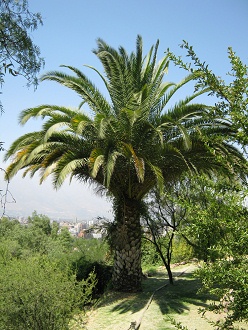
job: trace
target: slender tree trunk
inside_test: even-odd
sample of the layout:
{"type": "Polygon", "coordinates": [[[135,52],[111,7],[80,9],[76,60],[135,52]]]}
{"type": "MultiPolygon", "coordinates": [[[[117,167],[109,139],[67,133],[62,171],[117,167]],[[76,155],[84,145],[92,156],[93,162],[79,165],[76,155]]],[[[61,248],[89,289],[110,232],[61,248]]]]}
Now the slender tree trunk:
{"type": "Polygon", "coordinates": [[[155,244],[157,251],[159,254],[167,271],[167,272],[169,279],[170,284],[172,284],[173,286],[174,282],[173,275],[171,269],[171,250],[171,241],[168,247],[167,245],[167,261],[163,254],[162,250],[157,243],[156,240],[152,243],[155,244]]]}
{"type": "Polygon", "coordinates": [[[174,283],[173,275],[171,270],[170,263],[169,264],[165,263],[165,265],[169,279],[169,283],[173,285],[174,283]]]}
{"type": "Polygon", "coordinates": [[[150,229],[152,237],[151,241],[149,238],[149,240],[155,247],[163,263],[166,268],[169,279],[170,284],[174,284],[173,274],[172,273],[171,268],[172,250],[172,246],[174,235],[174,230],[170,236],[167,232],[167,235],[169,235],[169,241],[166,247],[166,257],[164,256],[162,247],[158,242],[157,238],[156,237],[156,233],[153,228],[153,227],[149,221],[150,220],[146,219],[147,224],[150,229]]]}
{"type": "Polygon", "coordinates": [[[112,277],[113,288],[118,291],[127,292],[134,292],[141,291],[142,270],[141,267],[141,236],[140,213],[140,204],[134,200],[135,201],[126,199],[119,202],[116,208],[116,225],[113,240],[115,251],[114,263],[113,278],[112,277]]]}

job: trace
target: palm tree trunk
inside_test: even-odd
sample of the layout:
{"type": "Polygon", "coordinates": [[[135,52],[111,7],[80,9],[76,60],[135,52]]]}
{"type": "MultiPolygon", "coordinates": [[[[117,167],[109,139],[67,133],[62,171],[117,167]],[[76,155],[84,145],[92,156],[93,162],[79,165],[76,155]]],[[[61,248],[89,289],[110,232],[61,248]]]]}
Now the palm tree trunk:
{"type": "Polygon", "coordinates": [[[114,290],[125,292],[134,292],[141,291],[142,270],[141,269],[141,236],[140,213],[140,204],[135,201],[128,199],[126,199],[116,204],[116,225],[113,242],[115,251],[113,276],[112,281],[114,290]]]}

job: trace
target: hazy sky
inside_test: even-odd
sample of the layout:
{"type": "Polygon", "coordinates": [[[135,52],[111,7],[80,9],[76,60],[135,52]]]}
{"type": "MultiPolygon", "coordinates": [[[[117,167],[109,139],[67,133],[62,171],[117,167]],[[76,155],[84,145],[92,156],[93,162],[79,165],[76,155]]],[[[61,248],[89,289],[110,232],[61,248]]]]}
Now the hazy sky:
{"type": "MultiPolygon", "coordinates": [[[[117,47],[122,44],[129,52],[135,49],[137,35],[142,34],[145,54],[159,38],[159,58],[163,57],[164,53],[168,47],[177,55],[186,55],[179,45],[184,40],[194,47],[195,51],[202,60],[206,61],[216,74],[223,76],[230,68],[226,50],[230,45],[246,64],[248,61],[248,0],[127,0],[123,1],[115,0],[29,0],[31,12],[40,12],[43,18],[44,25],[32,34],[34,42],[39,46],[46,63],[45,67],[41,73],[51,70],[57,70],[61,64],[71,65],[82,69],[96,84],[100,84],[99,79],[93,71],[83,67],[84,64],[93,65],[101,71],[100,64],[92,51],[96,45],[96,40],[99,36],[112,46],[117,47]]],[[[50,179],[40,186],[38,176],[32,179],[27,178],[22,179],[21,175],[17,175],[9,184],[9,190],[17,202],[6,204],[6,214],[30,215],[34,211],[56,218],[71,218],[85,219],[97,216],[111,217],[111,204],[102,198],[96,197],[91,189],[76,182],[66,182],[61,189],[57,191],[53,190],[50,179]]],[[[42,82],[34,93],[33,88],[27,89],[25,80],[20,77],[12,77],[8,76],[2,91],[1,99],[5,112],[0,119],[0,140],[5,142],[4,146],[6,150],[14,140],[24,133],[38,129],[42,123],[38,121],[31,121],[23,127],[18,125],[18,116],[21,110],[41,104],[53,104],[77,107],[80,101],[76,94],[53,82],[42,82]]],[[[168,80],[178,82],[186,73],[171,66],[169,70],[168,80]]],[[[5,189],[6,184],[0,179],[1,189],[5,189]]],[[[1,162],[0,167],[5,168],[7,164],[1,162]]],[[[10,193],[7,200],[11,201],[10,193]]]]}

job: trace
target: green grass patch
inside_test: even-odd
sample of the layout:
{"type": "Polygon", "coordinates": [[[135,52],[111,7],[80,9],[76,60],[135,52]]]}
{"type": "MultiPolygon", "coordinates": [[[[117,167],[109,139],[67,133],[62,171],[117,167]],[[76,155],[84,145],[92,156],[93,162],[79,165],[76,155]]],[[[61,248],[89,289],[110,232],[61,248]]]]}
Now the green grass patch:
{"type": "MultiPolygon", "coordinates": [[[[176,323],[180,322],[190,330],[214,330],[206,320],[202,318],[198,311],[199,308],[203,308],[208,306],[213,297],[206,294],[197,294],[200,287],[200,281],[193,276],[193,272],[196,268],[196,265],[184,265],[173,267],[173,273],[176,280],[174,285],[169,285],[166,272],[164,268],[160,267],[150,270],[150,276],[143,280],[143,292],[136,294],[109,292],[105,294],[94,309],[88,315],[88,319],[84,329],[91,330],[116,330],[129,330],[131,324],[138,324],[141,319],[141,324],[139,330],[168,330],[177,329],[172,324],[170,319],[175,319],[176,323]],[[152,302],[147,306],[149,300],[154,292],[152,302]]],[[[217,319],[217,315],[207,315],[212,319],[217,319]]],[[[74,330],[82,329],[82,327],[75,328],[74,330]]]]}

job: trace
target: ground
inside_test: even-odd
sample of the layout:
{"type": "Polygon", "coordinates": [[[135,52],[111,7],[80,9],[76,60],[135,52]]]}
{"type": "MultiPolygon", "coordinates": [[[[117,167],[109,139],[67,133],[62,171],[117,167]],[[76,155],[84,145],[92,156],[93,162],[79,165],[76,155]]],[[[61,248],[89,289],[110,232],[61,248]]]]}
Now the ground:
{"type": "MultiPolygon", "coordinates": [[[[120,293],[108,292],[87,315],[87,322],[83,325],[74,325],[73,330],[85,329],[86,330],[129,330],[133,329],[146,330],[170,330],[177,329],[172,324],[173,319],[178,323],[180,322],[190,330],[213,330],[209,323],[201,317],[198,310],[207,306],[210,302],[211,297],[207,295],[197,293],[201,283],[193,277],[193,271],[197,269],[197,264],[192,263],[183,265],[175,265],[173,268],[173,273],[175,280],[174,286],[169,284],[164,266],[147,273],[150,276],[143,280],[143,292],[136,294],[120,293]]],[[[215,315],[207,315],[212,319],[217,320],[219,316],[215,315]]],[[[248,330],[248,326],[241,326],[248,330]]]]}

